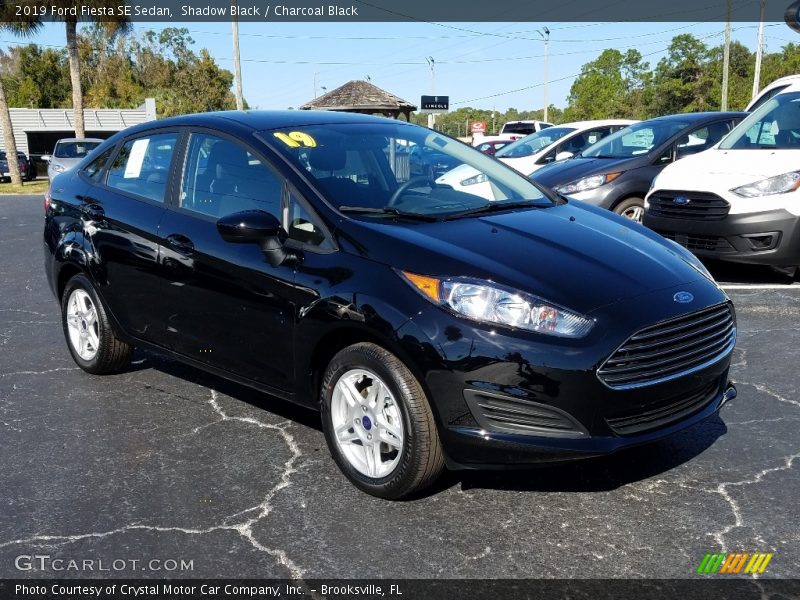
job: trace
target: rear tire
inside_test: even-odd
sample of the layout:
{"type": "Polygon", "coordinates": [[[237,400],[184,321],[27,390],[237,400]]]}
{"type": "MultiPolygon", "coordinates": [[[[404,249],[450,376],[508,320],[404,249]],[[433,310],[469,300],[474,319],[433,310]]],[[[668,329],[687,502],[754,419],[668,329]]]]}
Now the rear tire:
{"type": "Polygon", "coordinates": [[[322,421],[328,447],[339,468],[354,485],[368,494],[387,499],[398,499],[420,491],[434,482],[444,469],[444,456],[433,415],[425,393],[417,379],[397,357],[375,344],[360,343],[345,348],[334,356],[327,368],[322,381],[321,394],[322,421]]]}
{"type": "Polygon", "coordinates": [[[636,197],[631,197],[620,202],[613,208],[613,212],[641,224],[644,212],[644,199],[636,197]]]}
{"type": "Polygon", "coordinates": [[[84,274],[77,274],[68,281],[63,292],[61,305],[62,325],[67,345],[74,360],[83,370],[93,374],[108,374],[121,371],[130,363],[133,347],[116,337],[102,303],[89,279],[84,274]]]}

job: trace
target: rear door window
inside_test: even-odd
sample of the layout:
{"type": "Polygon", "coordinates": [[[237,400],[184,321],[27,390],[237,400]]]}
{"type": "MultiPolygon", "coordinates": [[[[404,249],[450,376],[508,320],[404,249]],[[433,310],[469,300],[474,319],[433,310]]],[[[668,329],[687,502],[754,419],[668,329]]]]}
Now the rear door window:
{"type": "Polygon", "coordinates": [[[158,202],[164,203],[172,159],[174,155],[178,137],[178,133],[164,133],[129,140],[122,147],[108,169],[106,184],[113,188],[158,202]]]}

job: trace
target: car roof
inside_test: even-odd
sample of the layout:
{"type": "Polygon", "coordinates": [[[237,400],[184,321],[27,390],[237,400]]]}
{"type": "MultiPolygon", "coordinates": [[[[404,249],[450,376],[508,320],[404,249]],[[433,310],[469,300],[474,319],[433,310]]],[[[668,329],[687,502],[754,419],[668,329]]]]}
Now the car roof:
{"type": "Polygon", "coordinates": [[[682,113],[662,116],[653,118],[646,121],[642,121],[642,123],[661,121],[681,121],[700,122],[705,120],[709,121],[727,117],[746,117],[749,113],[741,111],[710,111],[706,112],[682,113]]]}
{"type": "Polygon", "coordinates": [[[571,122],[563,123],[553,126],[556,127],[565,127],[584,128],[609,125],[630,125],[638,122],[637,120],[625,119],[597,119],[595,120],[590,120],[571,122]]]}
{"type": "Polygon", "coordinates": [[[70,142],[102,142],[106,140],[99,138],[61,138],[55,143],[70,142]]]}
{"type": "Polygon", "coordinates": [[[201,113],[173,117],[153,122],[148,122],[147,125],[167,126],[172,125],[207,125],[212,124],[223,125],[232,121],[238,124],[254,130],[267,130],[287,127],[308,126],[328,124],[375,123],[384,123],[391,121],[405,124],[405,121],[355,113],[331,111],[282,110],[278,111],[268,111],[254,110],[252,111],[225,111],[201,113]]]}

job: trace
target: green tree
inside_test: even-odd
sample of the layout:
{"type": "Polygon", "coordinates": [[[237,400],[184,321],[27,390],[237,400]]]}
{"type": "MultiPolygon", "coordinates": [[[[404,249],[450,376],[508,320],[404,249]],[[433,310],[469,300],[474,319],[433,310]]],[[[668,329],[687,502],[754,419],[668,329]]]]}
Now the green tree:
{"type": "MultiPolygon", "coordinates": [[[[12,184],[21,186],[23,182],[17,158],[17,148],[14,136],[10,113],[3,82],[0,77],[0,124],[3,130],[3,138],[10,175],[12,184]]],[[[16,21],[10,20],[9,16],[3,13],[11,9],[3,6],[0,16],[5,18],[0,24],[0,31],[7,31],[15,35],[25,36],[33,33],[42,25],[38,19],[31,19],[27,21],[16,21]]]]}
{"type": "Polygon", "coordinates": [[[568,100],[569,105],[565,112],[565,118],[569,120],[585,120],[603,118],[624,117],[628,111],[625,102],[627,86],[623,69],[625,62],[625,56],[617,49],[608,49],[603,51],[598,58],[584,65],[580,74],[572,84],[568,100]]]}
{"type": "MultiPolygon", "coordinates": [[[[115,10],[120,4],[120,0],[55,0],[53,4],[63,9],[71,9],[65,11],[63,19],[65,27],[73,106],[75,117],[75,135],[79,138],[85,137],[84,111],[84,102],[81,75],[81,66],[77,30],[78,19],[82,8],[88,6],[92,8],[115,10]]],[[[92,19],[112,34],[125,33],[130,30],[131,25],[127,17],[119,16],[103,16],[92,19]]]]}
{"type": "Polygon", "coordinates": [[[708,54],[708,50],[705,44],[690,34],[682,34],[673,38],[666,57],[659,62],[653,75],[653,92],[650,114],[659,115],[706,110],[710,110],[713,102],[708,96],[708,92],[699,84],[703,75],[708,54]]]}

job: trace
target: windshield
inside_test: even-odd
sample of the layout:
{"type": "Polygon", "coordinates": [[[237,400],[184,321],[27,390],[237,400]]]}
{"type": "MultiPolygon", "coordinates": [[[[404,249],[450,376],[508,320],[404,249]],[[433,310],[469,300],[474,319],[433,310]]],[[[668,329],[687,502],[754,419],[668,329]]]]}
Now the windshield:
{"type": "Polygon", "coordinates": [[[718,147],[723,150],[742,149],[800,149],[800,92],[791,92],[777,95],[762,105],[738,125],[723,141],[718,147]]]}
{"type": "Polygon", "coordinates": [[[589,158],[628,158],[648,153],[685,128],[690,127],[690,122],[672,119],[656,119],[631,125],[612,134],[586,149],[577,156],[589,158]]]}
{"type": "Polygon", "coordinates": [[[496,153],[496,157],[514,158],[518,158],[530,156],[545,148],[566,135],[576,130],[576,128],[570,127],[551,127],[527,136],[508,145],[501,149],[496,153]]]}
{"type": "Polygon", "coordinates": [[[54,152],[55,158],[83,158],[92,150],[98,146],[101,142],[87,141],[71,141],[67,142],[57,142],[54,152]]]}
{"type": "Polygon", "coordinates": [[[403,123],[329,124],[262,132],[260,136],[285,157],[308,175],[332,205],[349,209],[359,208],[380,211],[390,207],[394,213],[442,217],[488,206],[499,207],[504,202],[534,206],[552,206],[552,200],[530,181],[506,166],[461,142],[425,128],[403,123]],[[480,185],[463,185],[463,178],[480,185]]]}

